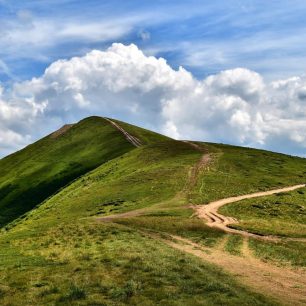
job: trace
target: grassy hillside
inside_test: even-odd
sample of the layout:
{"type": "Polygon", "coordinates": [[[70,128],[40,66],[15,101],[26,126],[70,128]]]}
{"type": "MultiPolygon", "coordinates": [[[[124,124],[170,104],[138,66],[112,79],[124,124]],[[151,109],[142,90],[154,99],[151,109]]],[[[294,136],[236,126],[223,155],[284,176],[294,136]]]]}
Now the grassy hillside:
{"type": "Polygon", "coordinates": [[[201,173],[196,186],[190,194],[189,201],[195,204],[206,203],[223,198],[283,187],[298,184],[305,183],[306,179],[306,159],[267,151],[219,144],[205,144],[211,154],[211,161],[207,169],[201,173]]]}
{"type": "Polygon", "coordinates": [[[306,193],[305,188],[295,191],[249,200],[245,200],[222,207],[219,211],[223,214],[235,217],[239,220],[239,224],[233,226],[237,228],[242,228],[249,231],[265,235],[278,235],[292,237],[306,237],[306,193]]]}
{"type": "Polygon", "coordinates": [[[1,305],[155,305],[278,305],[275,301],[253,291],[238,283],[235,279],[218,268],[193,257],[171,249],[162,243],[133,230],[113,224],[103,223],[89,223],[80,220],[66,224],[61,223],[46,232],[44,236],[39,236],[32,233],[24,233],[14,237],[8,236],[1,241],[1,270],[0,297],[1,305]],[[7,248],[7,241],[11,241],[11,247],[7,248]]]}
{"type": "MultiPolygon", "coordinates": [[[[155,215],[159,209],[163,212],[161,217],[166,216],[167,209],[180,208],[191,203],[200,204],[217,199],[234,195],[243,194],[301,183],[305,182],[306,159],[258,150],[228,146],[208,144],[200,144],[201,150],[195,148],[187,143],[171,140],[166,140],[143,146],[108,162],[81,178],[48,201],[43,207],[49,206],[55,214],[59,208],[63,212],[60,218],[70,218],[76,211],[78,215],[87,216],[105,216],[145,208],[154,209],[155,215]],[[194,181],[195,171],[204,152],[209,152],[211,159],[198,174],[198,177],[194,181]]],[[[39,213],[43,210],[38,209],[34,213],[39,213]]]]}
{"type": "Polygon", "coordinates": [[[187,175],[202,154],[186,143],[172,140],[162,142],[140,147],[116,158],[102,165],[76,181],[51,198],[42,205],[24,217],[29,220],[22,223],[38,229],[42,224],[46,225],[62,221],[67,223],[70,219],[85,217],[101,217],[116,213],[121,213],[152,206],[157,204],[169,207],[169,201],[175,198],[174,206],[182,206],[185,202],[184,196],[180,194],[189,180],[187,175]]]}
{"type": "MultiPolygon", "coordinates": [[[[278,305],[285,301],[277,301],[271,297],[269,288],[260,293],[242,284],[239,273],[232,275],[209,263],[171,248],[162,239],[172,240],[172,235],[183,237],[203,246],[208,254],[216,249],[232,256],[243,257],[242,250],[243,239],[238,236],[229,236],[221,231],[207,227],[203,221],[195,217],[190,204],[201,204],[224,197],[305,182],[306,160],[265,151],[214,144],[197,143],[197,145],[173,140],[127,124],[117,121],[122,127],[142,141],[143,145],[138,148],[132,147],[121,134],[103,119],[92,118],[79,123],[93,126],[90,134],[87,126],[77,131],[76,136],[67,137],[74,127],[61,136],[67,140],[58,146],[61,151],[78,137],[101,134],[101,141],[92,140],[94,146],[72,150],[77,158],[87,164],[91,161],[92,166],[83,171],[91,170],[3,229],[0,238],[0,268],[2,279],[0,283],[0,302],[4,305],[211,305],[278,305]]],[[[249,244],[255,255],[266,260],[288,262],[295,265],[305,265],[300,245],[293,250],[289,250],[295,242],[284,242],[277,244],[251,240],[249,244]],[[281,258],[276,251],[283,250],[281,258]]],[[[67,155],[57,156],[57,161],[73,156],[66,149],[67,155]]],[[[46,160],[46,165],[61,165],[66,163],[55,163],[51,158],[46,160]]],[[[48,144],[55,142],[47,137],[48,144]]],[[[77,140],[71,146],[76,147],[77,140]]],[[[32,179],[37,178],[33,173],[32,179]]]]}
{"type": "Polygon", "coordinates": [[[162,229],[170,232],[175,223],[172,217],[182,220],[180,233],[195,237],[200,234],[208,243],[220,238],[222,233],[210,230],[198,221],[190,218],[191,210],[185,207],[185,194],[188,188],[193,168],[203,154],[188,144],[171,140],[144,146],[129,152],[106,163],[79,179],[21,219],[14,227],[3,234],[0,241],[1,249],[1,273],[6,286],[0,286],[3,304],[29,302],[28,304],[75,305],[191,305],[235,305],[239,304],[260,305],[275,305],[276,302],[246,288],[220,269],[192,257],[173,250],[144,233],[145,226],[136,227],[137,222],[128,226],[96,219],[111,214],[139,209],[144,209],[149,218],[160,218],[160,224],[168,227],[162,229]],[[17,269],[13,276],[9,271],[13,268],[17,269]],[[9,241],[10,248],[5,247],[9,241]]]}
{"type": "MultiPolygon", "coordinates": [[[[10,221],[33,208],[61,188],[73,180],[102,164],[127,152],[134,148],[117,129],[104,119],[99,117],[91,117],[81,121],[74,125],[65,127],[18,152],[0,160],[1,177],[0,178],[0,226],[5,224],[10,221]]],[[[137,132],[138,137],[145,142],[152,142],[167,138],[166,137],[138,128],[134,127],[132,132],[137,132]]]]}

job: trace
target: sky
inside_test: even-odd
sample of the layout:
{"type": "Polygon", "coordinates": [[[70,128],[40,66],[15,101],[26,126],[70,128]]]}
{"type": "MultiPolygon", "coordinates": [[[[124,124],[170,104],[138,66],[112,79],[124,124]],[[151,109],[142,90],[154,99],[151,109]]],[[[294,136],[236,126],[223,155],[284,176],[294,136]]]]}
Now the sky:
{"type": "Polygon", "coordinates": [[[16,151],[59,128],[66,123],[76,122],[85,117],[95,115],[112,117],[151,129],[178,139],[189,139],[227,143],[266,149],[306,157],[306,25],[305,20],[306,2],[295,0],[261,0],[169,1],[107,0],[103,1],[49,0],[0,0],[0,158],[16,151]]]}

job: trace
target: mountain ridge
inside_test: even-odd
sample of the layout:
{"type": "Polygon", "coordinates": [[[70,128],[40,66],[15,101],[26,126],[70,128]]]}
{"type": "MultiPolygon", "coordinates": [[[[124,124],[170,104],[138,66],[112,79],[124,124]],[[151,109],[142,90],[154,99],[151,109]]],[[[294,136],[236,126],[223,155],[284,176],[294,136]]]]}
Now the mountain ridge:
{"type": "MultiPolygon", "coordinates": [[[[10,155],[0,160],[0,167],[2,171],[2,175],[0,179],[0,209],[2,209],[2,214],[0,217],[0,224],[4,225],[8,221],[12,221],[17,214],[16,209],[18,207],[19,214],[24,213],[34,207],[42,201],[73,180],[109,160],[135,148],[130,144],[122,133],[102,117],[93,116],[84,119],[75,124],[65,125],[58,130],[46,136],[21,150],[10,155]],[[11,209],[11,203],[15,208],[11,209]]],[[[160,136],[155,136],[153,132],[134,127],[134,131],[138,131],[140,139],[142,134],[146,135],[146,141],[156,141],[160,136]]]]}
{"type": "Polygon", "coordinates": [[[154,304],[209,305],[278,305],[291,300],[298,306],[305,296],[302,266],[306,267],[305,228],[306,191],[304,185],[306,177],[306,159],[261,150],[218,144],[176,140],[114,119],[106,120],[100,117],[89,117],[72,126],[59,129],[54,139],[51,134],[26,148],[21,153],[0,161],[4,175],[0,179],[0,217],[2,221],[0,233],[0,267],[5,286],[0,283],[0,300],[3,305],[19,305],[27,301],[39,305],[150,305],[154,304]],[[227,225],[237,230],[228,230],[208,223],[195,211],[210,208],[206,213],[217,222],[231,220],[234,215],[236,222],[227,225]],[[228,203],[216,212],[214,201],[224,202],[228,203]],[[24,207],[26,198],[36,201],[24,207]],[[259,194],[264,198],[247,199],[259,194]],[[233,198],[245,200],[231,203],[233,198]],[[35,192],[41,192],[41,198],[37,198],[35,192]],[[64,173],[70,175],[66,182],[64,173]],[[59,176],[61,184],[55,185],[59,176]],[[48,189],[48,183],[56,189],[48,189]],[[7,218],[8,211],[13,213],[7,218]]]}

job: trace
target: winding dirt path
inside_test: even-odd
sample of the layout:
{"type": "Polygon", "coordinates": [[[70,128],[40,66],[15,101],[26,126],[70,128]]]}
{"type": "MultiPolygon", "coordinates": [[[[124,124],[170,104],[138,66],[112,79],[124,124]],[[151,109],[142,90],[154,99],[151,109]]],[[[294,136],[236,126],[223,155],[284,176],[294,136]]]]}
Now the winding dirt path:
{"type": "MultiPolygon", "coordinates": [[[[305,184],[298,185],[262,192],[258,192],[250,194],[233,197],[223,199],[212,202],[208,204],[203,205],[193,206],[196,211],[198,217],[206,220],[208,226],[217,228],[229,233],[235,234],[239,234],[244,236],[251,237],[259,238],[265,240],[276,240],[280,238],[273,236],[263,236],[251,233],[246,231],[229,228],[228,225],[238,223],[236,219],[222,215],[223,214],[218,213],[218,209],[224,205],[240,201],[246,199],[271,195],[284,192],[292,191],[306,186],[305,184]]],[[[302,238],[286,238],[286,240],[302,241],[306,241],[306,239],[302,238]]]]}
{"type": "MultiPolygon", "coordinates": [[[[198,257],[205,261],[212,263],[222,268],[227,272],[231,274],[240,282],[254,289],[259,293],[264,294],[277,299],[281,304],[290,305],[306,305],[306,277],[305,270],[299,269],[294,270],[284,267],[280,267],[262,262],[262,261],[252,256],[237,256],[231,255],[217,248],[208,248],[182,237],[178,236],[171,236],[171,240],[158,237],[153,237],[162,241],[173,248],[198,257]]],[[[245,246],[248,251],[249,252],[248,246],[245,246]]]]}
{"type": "Polygon", "coordinates": [[[111,123],[114,127],[118,129],[126,138],[128,141],[136,147],[140,147],[142,145],[140,140],[136,137],[131,135],[118,124],[110,119],[105,117],[104,119],[111,123]]]}
{"type": "MultiPolygon", "coordinates": [[[[195,206],[196,214],[201,218],[206,220],[208,226],[218,228],[231,234],[239,234],[244,236],[243,242],[241,248],[241,256],[231,255],[223,249],[227,243],[228,235],[215,247],[211,248],[205,247],[190,240],[179,236],[151,232],[141,231],[144,234],[154,239],[161,241],[169,246],[182,252],[190,254],[210,263],[215,264],[229,273],[240,282],[260,293],[271,297],[278,300],[281,304],[290,305],[306,305],[306,269],[294,269],[287,267],[280,267],[263,261],[255,257],[249,247],[249,237],[252,237],[274,241],[281,238],[270,236],[262,236],[230,228],[227,226],[238,222],[233,218],[224,216],[218,213],[218,209],[224,205],[246,199],[265,196],[294,190],[306,186],[303,184],[284,188],[223,199],[204,205],[195,206]]],[[[189,173],[189,178],[188,187],[194,186],[201,171],[207,168],[212,160],[213,156],[203,148],[193,142],[187,142],[196,149],[204,153],[202,157],[189,173]]],[[[127,218],[140,216],[147,212],[145,208],[134,211],[98,218],[99,221],[105,221],[114,222],[116,218],[127,218]]]]}

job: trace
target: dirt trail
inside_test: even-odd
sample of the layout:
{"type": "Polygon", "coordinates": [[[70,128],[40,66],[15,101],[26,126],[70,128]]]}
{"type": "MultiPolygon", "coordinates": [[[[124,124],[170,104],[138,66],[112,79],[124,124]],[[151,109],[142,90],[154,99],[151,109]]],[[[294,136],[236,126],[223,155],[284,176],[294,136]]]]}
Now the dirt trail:
{"type": "MultiPolygon", "coordinates": [[[[198,217],[206,220],[208,226],[218,228],[226,232],[236,234],[240,234],[244,236],[258,238],[265,240],[276,240],[280,238],[273,236],[263,236],[254,234],[246,231],[229,228],[228,225],[238,223],[236,219],[222,215],[223,214],[218,213],[218,209],[223,206],[227,204],[237,202],[242,200],[247,199],[266,196],[284,192],[292,191],[306,186],[304,184],[297,185],[263,192],[258,192],[250,194],[239,196],[227,198],[215,201],[204,205],[194,206],[194,208],[198,217]]],[[[302,238],[286,238],[287,240],[302,241],[306,241],[306,239],[302,238]]]]}
{"type": "Polygon", "coordinates": [[[127,218],[131,218],[143,215],[146,211],[145,209],[140,209],[138,210],[128,211],[128,212],[116,214],[106,216],[98,217],[96,219],[103,222],[112,221],[116,219],[127,218]]]}
{"type": "Polygon", "coordinates": [[[189,190],[193,188],[196,185],[198,177],[201,171],[209,167],[209,163],[210,164],[212,160],[212,156],[211,155],[206,148],[202,147],[197,144],[190,141],[183,141],[183,142],[188,144],[197,150],[204,153],[201,158],[195,165],[192,169],[189,178],[189,182],[187,183],[187,187],[189,190]]]}
{"type": "MultiPolygon", "coordinates": [[[[203,205],[199,205],[193,206],[195,210],[198,217],[206,220],[208,226],[218,228],[226,232],[234,234],[239,234],[245,237],[249,237],[258,238],[264,240],[276,241],[281,239],[280,237],[272,236],[267,236],[259,235],[245,231],[231,228],[227,226],[239,222],[234,218],[225,216],[219,213],[218,214],[218,209],[223,206],[227,204],[240,201],[246,199],[271,195],[284,192],[292,191],[306,186],[305,184],[298,185],[272,190],[233,197],[231,197],[215,201],[208,204],[203,205]]],[[[187,143],[199,151],[204,153],[201,159],[194,167],[189,178],[189,184],[188,188],[191,189],[196,185],[199,175],[205,168],[209,169],[209,165],[212,161],[212,156],[207,150],[207,149],[195,143],[188,141],[182,141],[187,143]]],[[[289,238],[289,237],[285,239],[288,241],[297,241],[306,242],[306,238],[289,238]]]]}
{"type": "Polygon", "coordinates": [[[126,131],[119,125],[115,122],[108,118],[103,118],[109,122],[116,128],[125,136],[128,141],[136,147],[140,147],[142,145],[140,140],[137,137],[133,136],[126,131]]]}
{"type": "MultiPolygon", "coordinates": [[[[286,267],[278,267],[255,258],[248,246],[249,237],[271,240],[276,240],[280,238],[269,236],[261,236],[243,231],[228,228],[227,225],[238,222],[235,219],[218,214],[217,210],[224,205],[246,199],[270,195],[282,192],[291,191],[300,188],[305,187],[305,184],[262,192],[219,200],[206,205],[202,205],[194,207],[199,218],[207,219],[207,226],[216,227],[231,234],[240,234],[244,236],[243,243],[241,247],[242,256],[238,256],[232,255],[225,251],[224,247],[228,239],[227,235],[220,243],[220,245],[213,248],[208,248],[182,237],[172,235],[169,239],[165,238],[168,234],[163,235],[150,233],[144,231],[143,233],[154,239],[164,242],[171,247],[181,251],[198,257],[207,262],[217,265],[235,277],[239,283],[240,282],[260,293],[273,297],[283,304],[294,305],[306,305],[306,271],[303,269],[293,269],[286,267]]],[[[195,184],[200,173],[203,169],[208,167],[213,157],[201,147],[194,143],[188,142],[193,147],[204,153],[199,162],[194,166],[189,175],[189,187],[195,184]]],[[[130,212],[98,218],[101,221],[115,221],[112,219],[135,217],[142,215],[147,212],[144,208],[130,212]]]]}
{"type": "Polygon", "coordinates": [[[169,240],[162,238],[157,238],[168,245],[183,252],[191,254],[211,263],[215,264],[236,277],[238,282],[241,282],[249,286],[259,292],[278,299],[282,304],[295,305],[305,305],[306,301],[306,274],[305,270],[299,269],[294,270],[283,267],[279,267],[265,263],[251,256],[242,256],[242,257],[231,255],[219,249],[216,249],[204,247],[185,238],[177,236],[171,236],[173,240],[169,240]]]}

